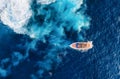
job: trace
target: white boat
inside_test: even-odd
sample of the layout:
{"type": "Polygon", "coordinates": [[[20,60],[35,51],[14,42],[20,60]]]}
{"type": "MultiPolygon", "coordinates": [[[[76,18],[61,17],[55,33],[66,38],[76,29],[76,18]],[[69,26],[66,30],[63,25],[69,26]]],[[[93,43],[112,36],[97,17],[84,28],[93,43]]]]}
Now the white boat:
{"type": "Polygon", "coordinates": [[[89,42],[75,42],[71,44],[70,45],[71,48],[76,50],[84,52],[87,51],[93,47],[92,41],[87,41],[89,42]]]}

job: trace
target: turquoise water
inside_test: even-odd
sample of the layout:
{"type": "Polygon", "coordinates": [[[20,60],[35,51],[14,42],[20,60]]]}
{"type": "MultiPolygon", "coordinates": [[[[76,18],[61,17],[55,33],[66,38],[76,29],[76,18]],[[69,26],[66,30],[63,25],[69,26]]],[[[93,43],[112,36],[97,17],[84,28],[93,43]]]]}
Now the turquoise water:
{"type": "MultiPolygon", "coordinates": [[[[0,58],[0,76],[1,78],[10,79],[48,79],[52,77],[54,70],[56,70],[59,65],[63,62],[66,55],[69,54],[72,49],[69,48],[69,45],[74,42],[79,41],[83,41],[85,40],[84,35],[85,30],[89,29],[89,25],[90,17],[85,13],[86,7],[87,9],[85,2],[81,1],[73,0],[75,1],[69,0],[56,0],[56,2],[46,5],[48,4],[43,4],[37,3],[37,0],[31,0],[31,5],[30,3],[32,14],[32,15],[29,20],[26,24],[25,26],[17,28],[17,24],[16,27],[10,26],[8,26],[15,22],[11,22],[11,24],[7,23],[4,19],[1,20],[1,32],[0,30],[1,36],[1,40],[0,42],[1,46],[0,50],[1,54],[0,58]],[[23,33],[21,30],[24,29],[26,32],[23,33]],[[5,42],[2,41],[4,40],[5,42]]],[[[10,17],[15,20],[16,20],[16,18],[12,16],[10,17]]],[[[9,20],[9,16],[8,18],[7,16],[8,20],[9,20]]]]}

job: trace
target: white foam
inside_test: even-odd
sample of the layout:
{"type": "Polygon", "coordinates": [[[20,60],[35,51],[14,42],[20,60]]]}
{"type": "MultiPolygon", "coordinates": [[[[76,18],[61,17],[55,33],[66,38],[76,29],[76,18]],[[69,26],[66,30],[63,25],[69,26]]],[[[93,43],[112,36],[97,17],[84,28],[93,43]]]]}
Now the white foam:
{"type": "Polygon", "coordinates": [[[9,0],[4,1],[6,0],[0,0],[0,14],[4,8],[5,8],[6,4],[8,1],[9,0]]]}
{"type": "Polygon", "coordinates": [[[75,6],[73,10],[74,11],[75,11],[80,8],[83,3],[83,0],[71,0],[71,2],[75,4],[75,6]]]}
{"type": "Polygon", "coordinates": [[[6,25],[7,25],[11,28],[17,33],[19,33],[24,34],[26,31],[27,30],[22,27],[27,23],[27,22],[30,17],[31,17],[32,13],[32,11],[30,9],[30,0],[9,0],[9,3],[8,0],[7,1],[3,0],[1,2],[0,0],[0,5],[1,3],[0,9],[3,9],[1,13],[0,14],[0,18],[2,22],[6,25]]]}
{"type": "Polygon", "coordinates": [[[50,4],[56,1],[57,0],[37,0],[37,3],[44,4],[50,4]]]}

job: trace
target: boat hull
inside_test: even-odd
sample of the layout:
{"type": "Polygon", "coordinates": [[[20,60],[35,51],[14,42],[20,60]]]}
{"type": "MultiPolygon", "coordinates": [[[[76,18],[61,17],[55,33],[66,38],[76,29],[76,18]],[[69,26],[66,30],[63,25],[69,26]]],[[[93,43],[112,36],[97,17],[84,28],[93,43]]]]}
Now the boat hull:
{"type": "Polygon", "coordinates": [[[92,41],[87,41],[89,42],[77,42],[70,44],[70,48],[80,51],[87,51],[93,47],[92,41]]]}

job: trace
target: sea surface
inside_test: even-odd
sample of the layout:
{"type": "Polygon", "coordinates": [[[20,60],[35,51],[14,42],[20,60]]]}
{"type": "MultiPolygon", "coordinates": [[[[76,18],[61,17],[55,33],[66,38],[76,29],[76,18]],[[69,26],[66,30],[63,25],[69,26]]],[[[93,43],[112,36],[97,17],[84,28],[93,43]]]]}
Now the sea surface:
{"type": "Polygon", "coordinates": [[[93,49],[85,53],[76,52],[74,51],[70,51],[70,54],[68,54],[61,66],[55,72],[53,79],[120,79],[120,1],[118,0],[87,0],[87,14],[92,18],[91,22],[90,29],[86,31],[86,39],[92,40],[94,45],[93,49]]]}
{"type": "MultiPolygon", "coordinates": [[[[45,2],[41,2],[45,0],[19,0],[24,3],[24,8],[15,0],[10,0],[10,3],[4,2],[4,4],[8,6],[3,8],[2,7],[0,14],[1,19],[0,24],[0,79],[120,79],[120,1],[118,0],[61,0],[46,0],[45,2]],[[93,41],[93,48],[86,52],[82,52],[74,50],[68,47],[70,44],[77,41],[93,41]],[[21,12],[22,14],[18,14],[21,12]],[[13,9],[18,8],[15,10],[13,9]],[[14,4],[17,3],[17,5],[14,4]],[[18,15],[20,16],[15,16],[18,15]]],[[[0,2],[3,4],[2,0],[0,2]]]]}

